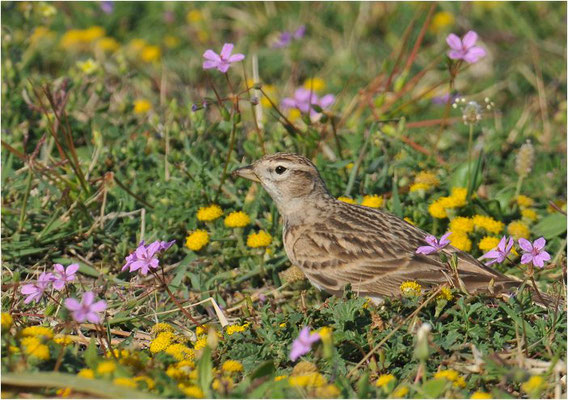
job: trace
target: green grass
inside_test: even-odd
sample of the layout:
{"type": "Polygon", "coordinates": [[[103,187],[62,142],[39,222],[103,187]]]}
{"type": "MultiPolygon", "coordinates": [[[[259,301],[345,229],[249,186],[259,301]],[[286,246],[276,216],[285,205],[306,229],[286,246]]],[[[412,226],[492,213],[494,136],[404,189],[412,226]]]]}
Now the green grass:
{"type": "MultiPolygon", "coordinates": [[[[505,398],[565,396],[566,313],[537,306],[526,289],[508,300],[465,294],[454,288],[452,300],[439,299],[426,292],[416,297],[394,298],[377,307],[348,291],[343,298],[329,298],[293,275],[282,245],[280,218],[272,200],[260,186],[228,176],[230,171],[275,151],[292,151],[308,156],[316,163],[332,194],[361,201],[366,194],[383,196],[383,208],[438,236],[447,231],[450,219],[484,214],[504,224],[495,235],[478,228],[467,234],[470,254],[481,257],[480,241],[486,236],[508,235],[511,222],[523,221],[532,241],[543,235],[552,259],[533,276],[540,289],[565,304],[566,258],[566,5],[562,3],[156,3],[115,3],[112,13],[106,16],[98,3],[33,3],[6,2],[2,4],[2,373],[3,393],[24,397],[31,393],[52,397],[60,387],[94,396],[227,397],[469,397],[478,390],[505,398]],[[311,77],[325,84],[317,95],[333,94],[337,99],[318,122],[291,114],[279,104],[311,77]],[[19,289],[56,264],[80,263],[78,279],[63,292],[52,291],[37,303],[24,304],[19,289]],[[140,241],[175,240],[174,246],[160,256],[160,278],[120,272],[140,241]],[[61,302],[69,296],[78,298],[89,289],[109,304],[101,326],[75,323],[61,302]],[[473,65],[448,62],[446,37],[451,31],[461,36],[472,28],[489,55],[473,65]],[[460,110],[431,101],[450,90],[484,106],[488,97],[494,104],[472,128],[472,157],[468,163],[469,126],[463,123],[460,110]],[[177,365],[178,352],[148,351],[149,344],[158,342],[151,330],[158,321],[173,325],[180,343],[195,352],[194,367],[177,365]],[[290,346],[303,326],[332,329],[332,340],[320,342],[302,359],[315,365],[289,361],[290,346]],[[50,354],[41,358],[28,346],[21,330],[34,325],[50,326],[57,333],[69,334],[74,341],[66,346],[41,337],[50,354]],[[202,54],[208,47],[218,52],[226,41],[247,58],[231,66],[226,79],[219,71],[202,69],[202,54]],[[428,207],[456,187],[470,189],[467,204],[449,209],[447,218],[433,218],[428,207]],[[283,30],[294,31],[305,23],[306,35],[282,50],[271,47],[283,30]],[[197,252],[185,247],[185,238],[198,228],[208,231],[209,243],[197,252]],[[521,146],[529,140],[534,148],[534,159],[525,177],[517,166],[521,146]],[[418,173],[426,171],[437,177],[439,184],[425,191],[410,191],[418,173]],[[244,228],[227,228],[222,221],[230,212],[243,210],[252,222],[244,228]],[[247,236],[262,229],[273,237],[267,249],[247,247],[247,236]],[[218,203],[224,216],[211,222],[198,221],[197,209],[218,203]],[[99,371],[102,362],[115,359],[106,352],[109,344],[124,351],[109,374],[99,371]],[[213,297],[232,327],[227,329],[209,301],[181,312],[179,308],[213,297]],[[260,96],[259,85],[277,108],[261,97],[262,120],[252,113],[251,97],[260,96]],[[536,220],[531,219],[516,200],[518,193],[531,197],[536,220]],[[245,370],[230,374],[222,369],[224,360],[240,360],[245,370]],[[85,368],[93,370],[99,385],[72,375],[85,368]],[[259,83],[253,90],[245,82],[253,77],[253,59],[258,60],[259,83]],[[374,386],[379,375],[392,374],[397,380],[381,387],[374,386]],[[432,326],[426,341],[417,339],[417,330],[426,322],[432,326]],[[455,383],[435,376],[439,370],[458,372],[455,383]],[[195,335],[197,321],[218,330],[195,335]],[[192,112],[192,106],[206,100],[207,108],[192,112]],[[322,374],[302,378],[302,368],[322,374]],[[451,14],[453,21],[443,24],[442,12],[451,14]],[[140,112],[140,100],[149,102],[149,110],[140,112]],[[125,377],[128,387],[110,382],[125,377]],[[92,59],[93,71],[80,63],[92,59]],[[239,93],[238,107],[229,99],[239,93]],[[137,50],[135,39],[146,42],[137,50]]],[[[531,284],[526,267],[515,257],[496,268],[531,284]]]]}

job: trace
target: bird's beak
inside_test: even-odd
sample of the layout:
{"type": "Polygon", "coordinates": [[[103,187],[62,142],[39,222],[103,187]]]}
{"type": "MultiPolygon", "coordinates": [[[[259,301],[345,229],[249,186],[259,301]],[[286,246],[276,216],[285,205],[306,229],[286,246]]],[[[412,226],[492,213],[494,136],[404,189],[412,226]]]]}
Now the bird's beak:
{"type": "Polygon", "coordinates": [[[232,172],[232,176],[235,177],[240,177],[251,180],[252,181],[261,183],[259,179],[255,173],[252,166],[248,166],[237,169],[232,172]]]}

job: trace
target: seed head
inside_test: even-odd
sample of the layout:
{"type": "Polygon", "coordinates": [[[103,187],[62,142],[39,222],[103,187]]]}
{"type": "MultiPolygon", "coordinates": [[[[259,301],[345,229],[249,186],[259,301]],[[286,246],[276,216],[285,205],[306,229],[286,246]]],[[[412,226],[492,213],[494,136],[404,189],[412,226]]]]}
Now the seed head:
{"type": "Polygon", "coordinates": [[[515,170],[519,177],[525,178],[531,172],[534,162],[534,148],[529,139],[527,142],[521,146],[517,155],[515,166],[515,170]]]}

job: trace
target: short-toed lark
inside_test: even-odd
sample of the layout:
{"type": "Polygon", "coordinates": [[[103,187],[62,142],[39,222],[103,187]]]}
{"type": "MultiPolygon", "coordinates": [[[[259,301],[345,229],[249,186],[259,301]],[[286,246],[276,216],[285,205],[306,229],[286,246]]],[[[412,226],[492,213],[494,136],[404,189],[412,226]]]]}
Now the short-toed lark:
{"type": "Polygon", "coordinates": [[[428,233],[385,211],[338,201],[328,191],[315,165],[306,158],[295,154],[278,153],[266,156],[249,166],[235,170],[232,174],[260,183],[271,196],[284,220],[283,241],[287,255],[292,263],[300,267],[313,285],[332,294],[341,295],[346,284],[351,284],[352,290],[362,296],[367,296],[378,302],[386,296],[396,296],[400,294],[400,284],[406,281],[416,281],[424,287],[433,287],[444,283],[464,287],[470,293],[481,291],[507,292],[520,283],[484,265],[472,256],[451,246],[445,247],[440,253],[445,253],[448,260],[455,254],[457,258],[457,270],[461,285],[447,262],[442,260],[439,253],[427,255],[415,253],[417,248],[426,244],[425,239],[428,233]]]}

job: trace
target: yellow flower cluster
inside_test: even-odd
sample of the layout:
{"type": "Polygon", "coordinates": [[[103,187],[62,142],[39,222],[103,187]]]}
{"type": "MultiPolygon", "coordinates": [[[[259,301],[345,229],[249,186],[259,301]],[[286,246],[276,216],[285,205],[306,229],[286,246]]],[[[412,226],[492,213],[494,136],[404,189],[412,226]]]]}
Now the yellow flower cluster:
{"type": "Polygon", "coordinates": [[[428,190],[438,186],[440,183],[439,179],[437,178],[435,174],[431,172],[421,171],[416,176],[413,183],[410,188],[410,192],[413,192],[421,190],[427,191],[428,190]]]}
{"type": "Polygon", "coordinates": [[[154,336],[162,332],[169,332],[173,333],[174,332],[174,328],[169,324],[168,323],[160,322],[161,323],[157,323],[151,328],[151,332],[154,336]]]}
{"type": "Polygon", "coordinates": [[[497,247],[500,241],[500,239],[496,237],[492,236],[486,236],[482,238],[483,239],[479,242],[478,246],[481,251],[486,252],[491,250],[497,247]]]}
{"type": "Polygon", "coordinates": [[[530,231],[528,226],[526,224],[519,220],[515,221],[513,221],[509,224],[507,228],[507,232],[516,240],[520,239],[518,238],[523,238],[528,239],[530,235],[530,231]]]}
{"type": "Polygon", "coordinates": [[[306,80],[303,85],[304,88],[308,90],[312,90],[314,92],[318,92],[324,89],[325,89],[326,85],[324,80],[320,78],[316,77],[314,77],[306,80]]]}
{"type": "Polygon", "coordinates": [[[491,396],[491,394],[481,391],[477,391],[473,393],[470,398],[473,399],[490,399],[494,398],[491,396]]]}
{"type": "Polygon", "coordinates": [[[26,336],[22,338],[21,343],[24,353],[30,356],[36,357],[38,359],[44,361],[50,359],[50,354],[49,347],[41,342],[38,336],[26,336]]]}
{"type": "Polygon", "coordinates": [[[421,293],[422,288],[421,285],[414,281],[404,281],[400,286],[400,290],[403,295],[408,296],[419,296],[421,293]]]}
{"type": "Polygon", "coordinates": [[[438,33],[442,31],[455,23],[455,18],[451,12],[445,11],[441,11],[434,14],[429,28],[433,33],[438,33]]]}
{"type": "Polygon", "coordinates": [[[199,350],[206,347],[207,345],[207,337],[206,336],[199,338],[194,344],[194,348],[195,350],[199,350]]]}
{"type": "Polygon", "coordinates": [[[472,219],[473,219],[473,223],[476,229],[483,229],[490,233],[499,234],[503,230],[504,224],[488,216],[479,215],[475,215],[472,219]]]}
{"type": "Polygon", "coordinates": [[[195,354],[194,350],[182,344],[178,343],[175,343],[170,345],[165,349],[165,353],[170,355],[176,359],[177,361],[181,361],[187,359],[192,360],[195,358],[195,354]]]}
{"type": "Polygon", "coordinates": [[[344,196],[341,196],[337,198],[337,200],[350,204],[356,204],[356,201],[348,197],[344,196]]]}
{"type": "Polygon", "coordinates": [[[447,209],[450,209],[462,207],[467,204],[466,200],[467,190],[464,188],[453,188],[451,195],[446,197],[442,197],[431,203],[428,209],[429,213],[435,218],[442,219],[447,217],[447,209]]]}
{"type": "Polygon", "coordinates": [[[521,389],[527,393],[531,393],[536,392],[542,390],[545,386],[545,382],[543,378],[540,376],[536,375],[534,376],[530,376],[532,377],[521,385],[521,389]]]}
{"type": "Polygon", "coordinates": [[[451,301],[454,297],[450,288],[443,286],[438,296],[439,299],[445,299],[443,300],[451,301]]]}
{"type": "Polygon", "coordinates": [[[383,202],[383,198],[377,195],[365,195],[361,203],[362,207],[363,206],[374,208],[379,208],[382,206],[383,202]]]}
{"type": "Polygon", "coordinates": [[[449,227],[449,231],[453,232],[457,232],[468,233],[472,231],[473,231],[474,225],[473,221],[471,218],[465,217],[454,217],[450,222],[449,227]]]}
{"type": "Polygon", "coordinates": [[[23,329],[20,333],[23,336],[30,336],[43,337],[46,339],[52,339],[54,335],[54,334],[51,328],[40,326],[31,326],[23,329]]]}
{"type": "Polygon", "coordinates": [[[330,343],[332,339],[332,333],[333,331],[331,327],[329,327],[325,326],[327,327],[322,327],[318,332],[323,343],[330,343]]]}
{"type": "Polygon", "coordinates": [[[187,397],[192,398],[204,398],[204,394],[202,390],[196,385],[188,385],[181,383],[177,386],[187,397]]]}
{"type": "Polygon", "coordinates": [[[529,221],[534,221],[538,218],[537,214],[535,210],[530,208],[524,208],[526,209],[521,209],[521,214],[523,218],[528,220],[529,221]]]}
{"type": "Polygon", "coordinates": [[[224,221],[225,226],[231,228],[237,228],[244,227],[250,224],[250,217],[246,213],[242,211],[233,212],[228,215],[224,221]]]}
{"type": "Polygon", "coordinates": [[[387,385],[391,382],[396,380],[395,376],[391,374],[381,374],[377,380],[375,384],[378,387],[383,387],[387,385]]]}
{"type": "Polygon", "coordinates": [[[73,343],[71,336],[62,334],[59,334],[54,337],[54,342],[58,344],[67,346],[73,343]]]}
{"type": "Polygon", "coordinates": [[[226,392],[232,389],[234,385],[234,383],[233,378],[224,376],[224,377],[219,378],[215,378],[212,383],[212,388],[216,391],[226,392]]]}
{"type": "Polygon", "coordinates": [[[133,388],[137,388],[136,380],[135,382],[132,378],[124,377],[118,377],[117,379],[116,377],[113,381],[114,384],[126,387],[133,388]]]}
{"type": "Polygon", "coordinates": [[[145,99],[138,99],[134,101],[134,108],[133,110],[135,114],[145,114],[149,112],[152,108],[151,102],[145,99]]]}
{"type": "Polygon", "coordinates": [[[408,394],[409,390],[407,386],[402,386],[393,391],[392,396],[394,398],[402,398],[406,396],[408,394]]]}
{"type": "Polygon", "coordinates": [[[105,31],[102,27],[98,26],[93,26],[83,30],[77,29],[73,29],[68,31],[63,35],[61,39],[60,44],[63,48],[70,49],[84,49],[88,45],[96,40],[101,38],[105,35],[105,31]]]}
{"type": "Polygon", "coordinates": [[[79,69],[84,73],[88,75],[89,75],[95,72],[98,68],[98,64],[91,58],[88,59],[84,61],[78,61],[76,64],[79,69]]]}
{"type": "Polygon", "coordinates": [[[315,393],[316,397],[321,398],[335,398],[339,397],[340,393],[340,391],[338,387],[334,384],[329,384],[316,388],[315,393]]]}
{"type": "Polygon", "coordinates": [[[198,229],[193,232],[187,236],[185,246],[190,249],[194,251],[198,251],[208,244],[209,240],[209,235],[207,231],[200,229],[198,229]]]}
{"type": "Polygon", "coordinates": [[[415,183],[411,185],[409,189],[410,192],[425,191],[429,190],[431,187],[428,185],[424,183],[415,183]]]}
{"type": "Polygon", "coordinates": [[[3,331],[10,329],[13,323],[13,319],[12,317],[9,313],[5,312],[1,313],[1,327],[3,331]]]}
{"type": "Polygon", "coordinates": [[[470,251],[472,247],[472,243],[470,239],[468,238],[467,234],[459,231],[455,232],[452,232],[448,238],[450,240],[450,244],[455,247],[463,251],[469,252],[470,251]]]}
{"type": "Polygon", "coordinates": [[[250,233],[247,238],[247,246],[252,247],[250,248],[266,247],[270,245],[272,241],[272,238],[270,234],[263,230],[261,230],[257,233],[250,233]]]}
{"type": "Polygon", "coordinates": [[[321,387],[327,383],[325,377],[321,373],[317,372],[314,372],[304,375],[293,376],[289,377],[288,381],[291,386],[302,387],[321,387]]]}
{"type": "Polygon", "coordinates": [[[151,353],[155,354],[164,351],[171,344],[173,340],[175,335],[171,332],[161,332],[151,341],[149,349],[151,353]]]}
{"type": "Polygon", "coordinates": [[[451,382],[452,382],[454,387],[463,388],[467,385],[463,377],[458,374],[458,372],[452,369],[447,369],[449,370],[443,370],[438,372],[434,374],[434,378],[437,379],[445,379],[451,382]]]}
{"type": "Polygon", "coordinates": [[[160,47],[153,45],[149,45],[146,41],[142,39],[137,38],[130,41],[129,48],[132,53],[143,61],[148,63],[152,62],[159,61],[161,57],[161,51],[160,47]]]}
{"type": "Polygon", "coordinates": [[[96,372],[100,375],[110,374],[114,372],[116,369],[116,365],[114,361],[101,361],[97,366],[96,372]]]}
{"type": "Polygon", "coordinates": [[[221,217],[223,213],[222,209],[218,205],[214,204],[211,205],[206,207],[202,207],[198,209],[197,215],[197,219],[200,221],[204,221],[206,222],[215,220],[220,217],[221,217]]]}
{"type": "Polygon", "coordinates": [[[82,369],[78,372],[77,376],[88,379],[94,379],[94,372],[92,369],[84,368],[86,369],[82,369]]]}
{"type": "Polygon", "coordinates": [[[208,333],[209,327],[207,324],[202,324],[204,325],[198,326],[197,325],[196,330],[195,332],[197,337],[199,337],[208,333]]]}
{"type": "Polygon", "coordinates": [[[531,198],[527,196],[523,195],[519,195],[518,197],[517,195],[516,201],[519,207],[521,208],[525,208],[532,207],[534,204],[534,200],[531,198]]]}
{"type": "Polygon", "coordinates": [[[248,328],[249,324],[250,323],[246,323],[242,325],[241,325],[236,324],[230,325],[226,327],[226,333],[229,335],[233,335],[234,333],[243,332],[248,328]]]}
{"type": "Polygon", "coordinates": [[[194,10],[190,10],[186,15],[186,21],[189,23],[195,23],[200,21],[203,20],[203,15],[201,11],[197,9],[192,9],[194,10]]]}
{"type": "Polygon", "coordinates": [[[239,361],[233,360],[226,360],[222,365],[222,370],[229,373],[238,372],[242,372],[243,370],[243,366],[239,361]]]}

